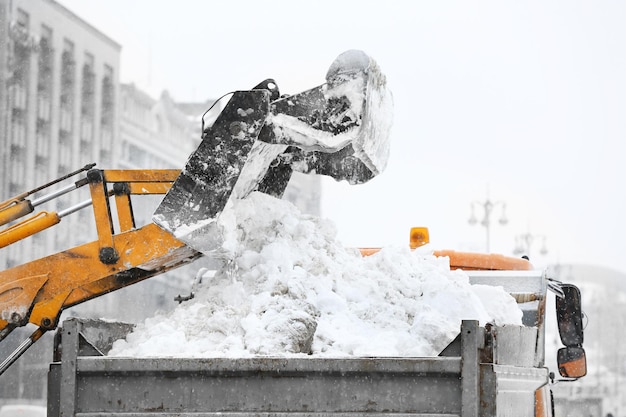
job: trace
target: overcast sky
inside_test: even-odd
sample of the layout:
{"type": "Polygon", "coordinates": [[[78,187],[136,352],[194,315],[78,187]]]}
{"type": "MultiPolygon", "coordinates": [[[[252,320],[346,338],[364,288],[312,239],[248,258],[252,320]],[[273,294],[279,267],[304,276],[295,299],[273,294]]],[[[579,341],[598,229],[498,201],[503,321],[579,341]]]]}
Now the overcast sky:
{"type": "Polygon", "coordinates": [[[536,264],[577,263],[604,266],[626,272],[626,223],[623,217],[626,212],[626,144],[626,3],[619,1],[484,1],[478,2],[456,1],[273,1],[109,0],[105,1],[57,0],[122,45],[121,81],[134,83],[156,97],[166,88],[175,100],[202,100],[236,90],[249,89],[265,78],[275,78],[282,93],[296,93],[323,83],[326,70],[338,54],[349,49],[361,49],[376,60],[385,74],[394,97],[394,122],[391,139],[391,155],[387,171],[365,185],[351,186],[331,180],[324,182],[323,216],[335,221],[341,239],[348,245],[373,246],[406,244],[410,226],[428,226],[434,248],[485,251],[486,228],[468,225],[472,201],[477,219],[482,221],[484,200],[506,202],[507,226],[499,225],[500,205],[496,206],[491,225],[491,251],[510,255],[519,235],[532,235],[531,258],[536,264]],[[545,236],[548,253],[544,257],[538,252],[545,236]]]}

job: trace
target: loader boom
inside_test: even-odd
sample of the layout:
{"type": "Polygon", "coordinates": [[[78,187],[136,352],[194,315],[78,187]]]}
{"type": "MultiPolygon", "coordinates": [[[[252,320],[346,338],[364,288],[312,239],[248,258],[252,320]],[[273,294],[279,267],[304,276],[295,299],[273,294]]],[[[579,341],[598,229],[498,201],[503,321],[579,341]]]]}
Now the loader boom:
{"type": "Polygon", "coordinates": [[[0,272],[0,338],[4,338],[16,327],[31,323],[45,330],[55,329],[62,310],[82,302],[179,266],[201,255],[152,223],[136,229],[133,215],[130,194],[165,194],[178,174],[179,170],[91,170],[87,173],[98,235],[98,240],[82,245],[0,272]],[[114,224],[109,205],[109,190],[113,191],[117,209],[118,226],[114,224]]]}

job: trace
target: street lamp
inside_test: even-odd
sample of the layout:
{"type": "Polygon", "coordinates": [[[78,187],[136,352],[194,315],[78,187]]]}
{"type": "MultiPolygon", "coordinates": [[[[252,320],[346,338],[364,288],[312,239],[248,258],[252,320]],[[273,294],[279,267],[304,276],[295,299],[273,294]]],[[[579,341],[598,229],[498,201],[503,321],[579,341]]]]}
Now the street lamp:
{"type": "Polygon", "coordinates": [[[545,256],[548,252],[546,244],[546,237],[543,235],[534,235],[530,233],[524,233],[516,236],[515,241],[515,247],[513,251],[514,255],[523,255],[530,256],[532,244],[539,239],[543,242],[539,252],[541,256],[545,256]]]}
{"type": "Polygon", "coordinates": [[[468,222],[471,225],[476,225],[478,221],[475,214],[475,207],[482,207],[484,216],[480,222],[480,225],[484,227],[486,231],[486,252],[490,253],[490,241],[491,217],[493,210],[500,205],[502,209],[501,215],[498,221],[500,225],[505,226],[508,222],[505,212],[506,208],[506,204],[501,201],[491,202],[488,197],[484,202],[475,201],[471,203],[471,213],[468,222]]]}

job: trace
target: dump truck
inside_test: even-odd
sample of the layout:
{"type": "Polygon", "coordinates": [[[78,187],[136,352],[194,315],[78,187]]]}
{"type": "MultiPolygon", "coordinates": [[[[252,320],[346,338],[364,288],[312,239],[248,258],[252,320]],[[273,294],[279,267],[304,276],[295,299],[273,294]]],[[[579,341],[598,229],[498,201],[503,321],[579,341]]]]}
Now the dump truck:
{"type": "MultiPolygon", "coordinates": [[[[267,79],[250,90],[236,91],[212,125],[202,129],[202,141],[182,170],[100,170],[91,165],[0,204],[0,249],[58,225],[66,215],[92,207],[98,239],[0,272],[0,342],[19,326],[34,325],[37,330],[0,364],[0,375],[46,332],[55,330],[54,359],[49,371],[48,416],[240,415],[341,415],[345,414],[479,416],[551,415],[550,372],[545,366],[545,332],[547,294],[556,293],[556,317],[563,347],[556,353],[561,378],[576,379],[586,374],[580,294],[576,286],[551,279],[543,271],[535,270],[528,260],[439,250],[434,255],[449,258],[451,268],[466,269],[471,282],[502,287],[514,297],[523,313],[522,326],[481,325],[473,319],[460,322],[458,336],[436,357],[385,358],[381,357],[348,358],[286,357],[224,358],[123,358],[106,356],[113,342],[132,330],[132,324],[76,319],[60,322],[62,310],[187,264],[202,257],[223,256],[222,247],[227,237],[220,218],[232,203],[258,191],[281,199],[293,172],[325,175],[354,184],[365,183],[385,169],[388,153],[390,93],[378,64],[362,51],[346,51],[333,62],[322,85],[295,95],[281,95],[274,79],[267,79]],[[59,212],[35,212],[35,207],[87,185],[91,199],[59,212]],[[138,196],[165,195],[148,224],[138,225],[132,210],[138,196]],[[84,178],[49,194],[30,198],[44,189],[86,171],[84,178]]],[[[410,248],[415,249],[427,241],[427,229],[417,228],[411,231],[410,248]]],[[[362,257],[377,252],[376,248],[361,248],[362,257]]]]}

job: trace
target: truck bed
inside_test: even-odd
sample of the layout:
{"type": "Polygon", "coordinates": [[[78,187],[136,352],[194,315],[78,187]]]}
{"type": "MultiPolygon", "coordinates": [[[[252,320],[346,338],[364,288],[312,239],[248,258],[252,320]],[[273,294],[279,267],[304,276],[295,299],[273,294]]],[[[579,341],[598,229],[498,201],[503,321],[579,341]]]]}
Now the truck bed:
{"type": "MultiPolygon", "coordinates": [[[[503,347],[496,353],[494,333],[497,329],[483,329],[474,321],[463,321],[459,336],[439,357],[419,358],[336,358],[314,357],[186,358],[121,358],[104,356],[114,341],[125,334],[131,327],[115,323],[87,320],[71,319],[64,322],[57,341],[58,350],[49,373],[48,416],[118,417],[177,416],[279,417],[284,416],[418,416],[522,416],[534,415],[534,391],[547,382],[547,369],[533,366],[531,358],[524,359],[503,347]]],[[[520,339],[509,346],[537,337],[532,329],[521,326],[505,326],[511,329],[500,333],[497,339],[520,339]]]]}

